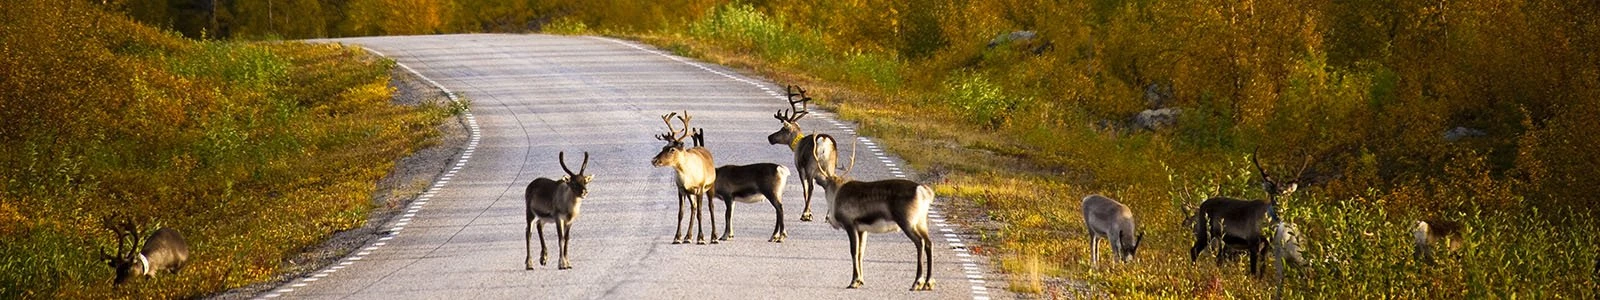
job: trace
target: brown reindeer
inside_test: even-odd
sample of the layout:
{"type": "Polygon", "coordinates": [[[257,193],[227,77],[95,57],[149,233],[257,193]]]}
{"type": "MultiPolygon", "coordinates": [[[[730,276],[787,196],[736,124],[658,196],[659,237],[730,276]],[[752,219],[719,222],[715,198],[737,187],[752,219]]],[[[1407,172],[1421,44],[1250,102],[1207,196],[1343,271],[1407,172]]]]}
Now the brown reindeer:
{"type": "Polygon", "coordinates": [[[558,269],[563,270],[572,268],[568,259],[568,246],[571,235],[570,231],[572,224],[579,216],[582,202],[588,191],[587,184],[592,181],[594,175],[584,175],[590,156],[586,151],[578,173],[572,172],[565,163],[564,152],[558,152],[559,164],[567,175],[559,180],[553,180],[541,177],[534,180],[527,186],[525,196],[527,229],[525,241],[527,245],[526,269],[534,269],[531,248],[532,240],[535,228],[539,236],[541,249],[539,257],[539,264],[544,266],[547,262],[548,251],[544,240],[543,229],[545,223],[552,223],[556,224],[560,254],[558,269]]]}
{"type": "Polygon", "coordinates": [[[932,246],[927,215],[935,196],[931,188],[909,180],[899,179],[865,182],[850,179],[847,174],[854,164],[854,149],[850,166],[842,175],[830,172],[824,174],[822,183],[830,209],[825,218],[832,227],[844,230],[848,236],[853,267],[853,280],[846,288],[857,288],[864,284],[861,266],[865,248],[865,233],[884,233],[901,231],[915,244],[917,253],[917,271],[911,290],[916,291],[932,290],[934,285],[932,277],[932,246]]]}
{"type": "Polygon", "coordinates": [[[119,239],[116,255],[107,254],[104,249],[100,249],[100,256],[115,272],[114,285],[121,285],[129,278],[140,275],[154,279],[159,271],[166,271],[175,275],[185,266],[188,256],[188,246],[186,241],[177,230],[170,228],[160,228],[151,233],[147,238],[139,240],[146,233],[130,222],[124,222],[114,226],[109,226],[119,239]]]}
{"type": "Polygon", "coordinates": [[[791,85],[787,89],[791,110],[779,110],[773,117],[781,121],[782,128],[768,136],[769,143],[775,145],[780,144],[787,145],[795,155],[795,167],[801,181],[805,203],[800,221],[812,221],[811,200],[815,185],[821,184],[820,180],[827,174],[833,173],[837,164],[837,148],[834,138],[826,134],[804,134],[797,121],[810,113],[805,106],[811,99],[803,88],[791,85]]]}
{"type": "Polygon", "coordinates": [[[718,244],[714,205],[709,199],[716,181],[716,172],[711,152],[703,146],[686,148],[682,140],[690,136],[690,121],[692,117],[685,111],[682,116],[675,113],[661,116],[669,129],[668,133],[656,136],[666,143],[652,161],[652,165],[658,167],[671,167],[675,170],[679,202],[678,230],[675,234],[673,244],[689,243],[688,237],[684,232],[684,205],[687,201],[691,211],[688,227],[696,232],[695,243],[705,245],[703,220],[700,208],[702,203],[706,204],[711,217],[712,244],[718,244]],[[680,121],[684,128],[680,131],[671,127],[674,116],[680,121]]]}

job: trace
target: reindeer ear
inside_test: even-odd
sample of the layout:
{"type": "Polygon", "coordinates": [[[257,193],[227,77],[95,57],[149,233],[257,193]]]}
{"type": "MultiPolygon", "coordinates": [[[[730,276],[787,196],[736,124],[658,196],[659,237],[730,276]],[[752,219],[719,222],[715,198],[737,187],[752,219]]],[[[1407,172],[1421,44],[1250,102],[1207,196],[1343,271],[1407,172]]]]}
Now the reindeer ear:
{"type": "Polygon", "coordinates": [[[583,181],[586,182],[591,182],[594,177],[594,175],[585,175],[583,181]]]}

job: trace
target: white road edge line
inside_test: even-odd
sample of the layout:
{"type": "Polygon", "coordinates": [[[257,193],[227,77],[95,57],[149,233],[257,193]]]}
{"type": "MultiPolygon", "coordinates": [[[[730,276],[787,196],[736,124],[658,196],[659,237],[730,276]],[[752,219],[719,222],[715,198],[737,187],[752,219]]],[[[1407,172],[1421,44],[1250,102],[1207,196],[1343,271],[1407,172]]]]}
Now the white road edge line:
{"type": "MultiPolygon", "coordinates": [[[[343,261],[297,283],[291,284],[289,288],[279,287],[279,289],[266,292],[267,294],[259,295],[254,299],[276,298],[306,286],[310,283],[332,274],[345,267],[353,264],[388,243],[384,242],[392,239],[410,222],[410,218],[416,214],[424,204],[437,194],[471,158],[476,149],[481,138],[481,133],[477,122],[469,107],[463,110],[463,117],[469,124],[469,143],[458,158],[453,166],[445,175],[435,179],[435,184],[424,194],[418,196],[413,202],[405,218],[393,221],[395,226],[388,235],[378,238],[375,244],[352,256],[346,257],[343,261]]],[[[396,61],[397,66],[423,80],[443,93],[450,102],[462,103],[457,94],[407,65],[396,61]]],[[[362,49],[378,56],[385,57],[389,56],[374,49],[363,47],[362,49]]]]}

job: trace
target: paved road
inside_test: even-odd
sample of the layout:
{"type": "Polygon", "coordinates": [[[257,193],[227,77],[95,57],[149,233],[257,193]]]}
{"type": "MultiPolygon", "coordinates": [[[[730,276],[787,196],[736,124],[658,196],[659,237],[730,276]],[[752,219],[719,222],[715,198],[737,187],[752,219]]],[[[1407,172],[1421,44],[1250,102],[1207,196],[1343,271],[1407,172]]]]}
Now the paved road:
{"type": "MultiPolygon", "coordinates": [[[[689,110],[695,127],[703,127],[718,165],[769,162],[792,165],[792,153],[784,146],[767,144],[765,136],[780,127],[771,115],[788,104],[781,99],[782,86],[716,66],[667,55],[635,43],[604,38],[533,35],[450,35],[342,39],[382,52],[471,101],[474,135],[470,150],[459,159],[459,168],[444,176],[404,216],[389,225],[394,231],[332,266],[259,295],[264,298],[369,299],[409,299],[602,298],[611,299],[926,298],[949,299],[1003,297],[1003,280],[989,280],[983,258],[965,256],[960,237],[935,226],[935,292],[908,292],[915,268],[914,246],[900,233],[869,235],[865,260],[866,286],[849,291],[850,263],[845,234],[822,223],[797,221],[803,203],[797,179],[792,176],[784,196],[789,236],[784,244],[766,242],[775,211],[766,204],[735,206],[734,240],[717,245],[671,245],[676,209],[672,170],[652,167],[648,161],[663,145],[652,136],[665,130],[659,116],[670,111],[689,110]],[[591,191],[574,226],[570,249],[573,270],[556,270],[554,252],[549,266],[524,270],[523,189],[533,178],[562,176],[555,153],[566,150],[575,165],[581,151],[590,151],[591,191]]],[[[899,160],[885,155],[869,140],[862,141],[855,176],[866,180],[900,177],[899,160]]],[[[848,125],[819,110],[801,122],[805,129],[832,134],[844,141],[855,138],[848,125]]],[[[812,203],[819,220],[828,207],[819,190],[812,203]]],[[[554,247],[554,229],[546,232],[554,247]]]]}

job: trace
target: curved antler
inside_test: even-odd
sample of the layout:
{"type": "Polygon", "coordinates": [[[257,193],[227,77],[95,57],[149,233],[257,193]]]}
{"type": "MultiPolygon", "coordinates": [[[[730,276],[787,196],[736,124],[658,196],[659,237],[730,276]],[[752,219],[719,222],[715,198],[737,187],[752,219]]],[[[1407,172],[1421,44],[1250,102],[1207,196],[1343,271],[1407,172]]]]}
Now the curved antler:
{"type": "MultiPolygon", "coordinates": [[[[685,138],[689,136],[690,124],[692,117],[687,111],[684,111],[682,115],[678,115],[677,117],[681,122],[684,128],[675,138],[676,141],[681,142],[685,138]]],[[[670,130],[670,124],[669,127],[670,130]]]]}
{"type": "Polygon", "coordinates": [[[575,175],[580,176],[581,176],[585,174],[588,162],[589,162],[589,153],[585,150],[583,160],[581,164],[579,172],[575,175]]]}
{"type": "MultiPolygon", "coordinates": [[[[572,172],[565,163],[564,151],[558,152],[558,161],[563,170],[570,176],[575,177],[579,175],[572,172]]],[[[587,153],[585,156],[585,165],[587,160],[587,153]]]]}

